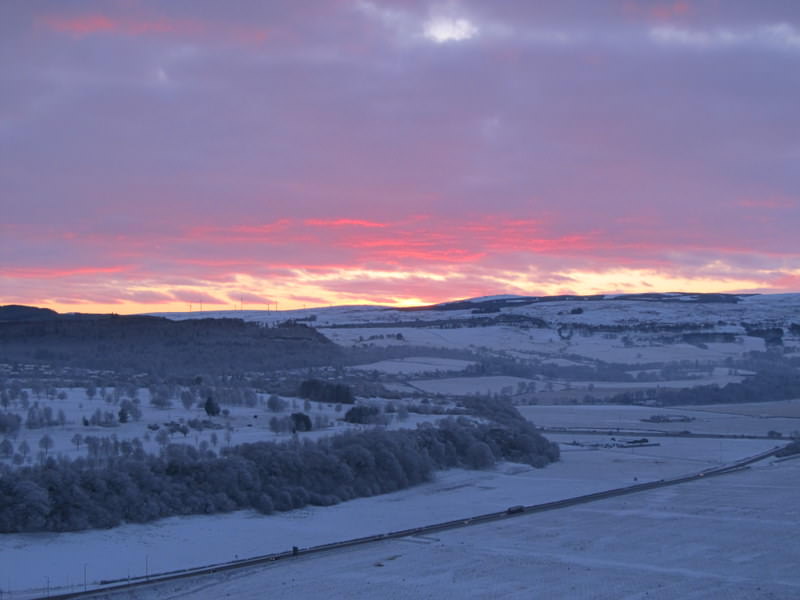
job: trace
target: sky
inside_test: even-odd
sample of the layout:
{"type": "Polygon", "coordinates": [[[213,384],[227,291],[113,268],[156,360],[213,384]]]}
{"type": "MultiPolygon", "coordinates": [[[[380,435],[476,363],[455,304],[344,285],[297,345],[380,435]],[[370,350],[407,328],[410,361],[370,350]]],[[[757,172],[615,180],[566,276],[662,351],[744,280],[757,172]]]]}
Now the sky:
{"type": "Polygon", "coordinates": [[[0,15],[0,303],[45,306],[61,311],[136,313],[177,310],[283,309],[342,304],[417,305],[491,294],[554,295],[658,291],[783,293],[800,291],[800,3],[795,0],[443,0],[227,0],[52,0],[2,0],[0,15]]]}

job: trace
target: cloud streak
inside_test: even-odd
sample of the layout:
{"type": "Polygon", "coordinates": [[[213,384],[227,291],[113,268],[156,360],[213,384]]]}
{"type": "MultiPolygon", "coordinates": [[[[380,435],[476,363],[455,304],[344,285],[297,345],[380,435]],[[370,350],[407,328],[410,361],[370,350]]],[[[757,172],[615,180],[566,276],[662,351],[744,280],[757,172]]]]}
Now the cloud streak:
{"type": "Polygon", "coordinates": [[[210,22],[192,18],[182,18],[178,19],[162,16],[151,18],[132,16],[120,16],[98,13],[72,15],[46,14],[35,17],[36,26],[42,29],[71,36],[78,39],[96,35],[138,37],[165,37],[204,40],[219,40],[249,44],[261,44],[269,38],[269,32],[267,28],[247,26],[243,24],[229,25],[210,22]]]}

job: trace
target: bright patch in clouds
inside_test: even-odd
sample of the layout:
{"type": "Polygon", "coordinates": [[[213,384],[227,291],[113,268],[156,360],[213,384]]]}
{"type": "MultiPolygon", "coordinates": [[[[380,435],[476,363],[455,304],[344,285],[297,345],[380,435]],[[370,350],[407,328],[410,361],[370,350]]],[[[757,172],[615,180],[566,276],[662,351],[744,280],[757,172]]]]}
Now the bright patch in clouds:
{"type": "Polygon", "coordinates": [[[461,41],[472,38],[478,34],[478,28],[466,19],[462,18],[455,19],[438,17],[432,19],[425,23],[424,30],[425,37],[437,43],[443,43],[461,41]]]}

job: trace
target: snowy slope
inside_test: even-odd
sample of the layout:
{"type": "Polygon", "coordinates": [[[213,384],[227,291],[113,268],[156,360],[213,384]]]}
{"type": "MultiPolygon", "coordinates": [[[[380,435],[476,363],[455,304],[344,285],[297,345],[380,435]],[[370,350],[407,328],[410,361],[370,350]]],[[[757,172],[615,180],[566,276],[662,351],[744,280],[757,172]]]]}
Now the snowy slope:
{"type": "Polygon", "coordinates": [[[793,322],[800,323],[800,294],[737,295],[738,302],[703,302],[690,295],[666,295],[664,300],[635,300],[624,296],[602,299],[577,299],[523,303],[525,296],[494,296],[463,301],[464,303],[478,305],[500,300],[507,304],[496,313],[475,314],[473,308],[443,310],[444,305],[411,310],[379,306],[341,306],[282,311],[220,311],[153,313],[149,314],[177,320],[196,318],[236,318],[270,324],[292,319],[304,321],[315,327],[327,327],[341,325],[358,325],[465,319],[504,314],[521,315],[540,318],[552,325],[566,324],[607,325],[633,325],[645,323],[680,324],[691,323],[705,323],[720,325],[720,320],[733,325],[742,323],[787,326],[793,322]],[[583,309],[580,313],[572,314],[573,309],[583,309]]]}

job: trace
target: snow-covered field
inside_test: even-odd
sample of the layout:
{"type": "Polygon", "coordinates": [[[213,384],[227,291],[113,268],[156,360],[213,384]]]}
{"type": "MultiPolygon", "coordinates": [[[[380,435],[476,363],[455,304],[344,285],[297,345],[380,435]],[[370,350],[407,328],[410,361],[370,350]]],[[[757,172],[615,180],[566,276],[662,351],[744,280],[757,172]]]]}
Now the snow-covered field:
{"type": "MultiPolygon", "coordinates": [[[[291,435],[287,433],[276,433],[270,430],[269,423],[272,416],[285,417],[293,412],[306,411],[312,420],[321,419],[325,426],[301,434],[303,439],[315,439],[362,427],[341,420],[348,407],[341,407],[337,413],[335,405],[316,402],[305,403],[302,399],[282,396],[287,408],[278,412],[271,412],[266,405],[266,397],[259,394],[257,406],[222,406],[229,414],[209,418],[201,404],[187,409],[176,399],[170,408],[157,408],[150,405],[149,394],[146,390],[139,390],[141,419],[118,423],[119,405],[103,401],[97,396],[91,400],[86,396],[85,388],[61,388],[67,397],[63,400],[31,397],[30,404],[38,403],[42,407],[49,406],[55,415],[63,411],[66,424],[31,430],[24,425],[9,440],[17,452],[24,442],[30,448],[25,460],[27,464],[36,463],[40,448],[39,443],[46,434],[54,443],[48,451],[49,456],[73,458],[86,455],[87,447],[83,440],[79,444],[73,441],[76,435],[83,437],[113,438],[121,442],[139,438],[146,453],[159,453],[158,431],[147,428],[158,425],[162,431],[166,422],[185,423],[191,420],[209,420],[219,425],[219,429],[190,430],[186,436],[176,433],[169,435],[165,443],[189,444],[197,447],[205,443],[211,449],[220,450],[223,446],[264,441],[286,441],[291,435]],[[82,418],[90,418],[96,410],[113,413],[115,426],[83,425],[82,418]]],[[[431,421],[434,417],[411,413],[405,420],[393,419],[388,428],[412,428],[424,421],[431,421]]],[[[26,417],[25,409],[11,407],[11,411],[26,417]]],[[[0,457],[0,463],[12,464],[11,459],[0,457]]]]}
{"type": "MultiPolygon", "coordinates": [[[[390,542],[230,576],[205,578],[136,594],[144,600],[172,597],[376,597],[408,598],[519,597],[674,598],[681,597],[800,598],[800,578],[795,572],[800,550],[791,534],[800,515],[796,506],[800,459],[698,483],[426,538],[390,542]]],[[[224,515],[172,518],[149,524],[67,534],[0,534],[0,600],[76,590],[99,581],[196,566],[405,528],[581,494],[694,471],[759,452],[786,441],[733,439],[652,438],[661,445],[635,448],[588,448],[608,440],[606,436],[560,433],[547,436],[561,443],[562,461],[542,470],[506,463],[491,471],[451,471],[438,474],[434,482],[393,494],[266,516],[247,511],[224,515]]],[[[715,371],[704,379],[627,383],[536,379],[538,399],[568,387],[581,394],[631,389],[733,383],[743,378],[724,367],[724,361],[767,348],[743,323],[785,327],[784,352],[796,352],[800,339],[788,329],[800,313],[800,294],[744,297],[739,304],[602,300],[555,302],[505,308],[499,313],[473,314],[472,310],[403,312],[382,307],[336,307],[291,311],[240,311],[164,314],[173,319],[233,317],[269,324],[300,318],[343,346],[408,346],[413,356],[348,367],[347,376],[386,374],[386,387],[404,394],[487,394],[529,392],[535,380],[503,375],[456,377],[470,361],[426,356],[424,348],[447,348],[568,367],[603,362],[634,364],[684,362],[715,371]],[[542,328],[503,324],[475,327],[442,327],[442,320],[493,319],[500,315],[536,317],[548,323],[542,328]],[[716,332],[734,336],[731,342],[681,343],[682,331],[716,332]],[[638,334],[648,325],[677,325],[675,336],[669,328],[638,334]]],[[[787,436],[800,429],[800,401],[742,405],[658,408],[635,406],[563,405],[519,406],[521,413],[539,426],[668,431],[763,436],[776,431],[787,436]],[[643,422],[654,415],[687,416],[688,422],[643,422]]],[[[142,418],[112,427],[84,426],[80,420],[96,411],[118,413],[119,405],[87,397],[83,389],[73,388],[64,400],[38,400],[65,414],[66,424],[42,429],[22,428],[12,441],[16,452],[24,441],[30,449],[26,462],[34,462],[44,433],[54,440],[48,454],[73,458],[86,452],[86,445],[73,442],[75,435],[140,439],[146,452],[159,451],[158,435],[146,426],[208,418],[200,405],[186,410],[177,399],[169,409],[151,408],[146,390],[140,390],[142,418]]],[[[290,439],[269,430],[270,413],[261,394],[253,407],[224,405],[230,414],[213,418],[223,429],[174,433],[168,441],[219,448],[228,444],[290,439]]],[[[332,424],[301,436],[310,439],[360,427],[339,421],[345,408],[286,397],[287,405],[278,417],[301,410],[332,424]]],[[[410,427],[437,418],[413,414],[389,427],[410,427]]]]}
{"type": "Polygon", "coordinates": [[[608,362],[631,364],[641,364],[655,362],[690,361],[698,361],[702,363],[719,362],[729,357],[735,357],[751,351],[765,351],[764,339],[745,336],[739,337],[740,342],[724,343],[708,343],[705,348],[685,343],[678,343],[655,345],[644,343],[627,347],[617,340],[609,340],[601,336],[581,337],[576,336],[560,348],[563,353],[575,354],[586,358],[608,362]]]}
{"type": "Polygon", "coordinates": [[[800,429],[800,423],[796,418],[782,417],[765,417],[707,410],[708,406],[696,407],[674,407],[670,408],[611,405],[592,405],[580,406],[558,405],[517,406],[517,408],[525,417],[541,427],[572,427],[610,429],[629,429],[680,432],[686,430],[696,433],[703,433],[765,436],[772,430],[788,435],[795,430],[800,429]],[[688,422],[644,422],[654,415],[686,416],[695,420],[688,422]]]}
{"type": "MultiPolygon", "coordinates": [[[[698,410],[720,413],[727,413],[765,418],[779,418],[777,417],[800,419],[800,399],[793,400],[752,403],[726,404],[719,404],[702,406],[698,410]]],[[[800,429],[800,421],[797,421],[797,428],[800,429]]]]}
{"type": "Polygon", "coordinates": [[[386,541],[356,548],[306,557],[226,575],[209,576],[165,585],[124,596],[142,600],[231,597],[245,600],[269,597],[294,598],[392,598],[397,600],[423,598],[591,598],[600,600],[701,598],[719,600],[788,600],[800,597],[800,546],[795,538],[798,518],[797,491],[800,486],[800,461],[790,461],[729,475],[553,511],[421,537],[386,541]]]}
{"type": "Polygon", "coordinates": [[[427,373],[445,373],[462,371],[474,363],[473,361],[435,357],[410,357],[401,359],[387,360],[350,367],[354,370],[371,372],[375,371],[379,373],[397,375],[411,375],[427,373]]]}
{"type": "Polygon", "coordinates": [[[423,380],[414,380],[407,383],[413,387],[424,392],[433,394],[456,395],[482,395],[499,393],[505,390],[515,393],[518,385],[528,385],[532,381],[528,379],[510,376],[485,376],[479,377],[446,378],[423,380]]]}
{"type": "Polygon", "coordinates": [[[582,357],[587,360],[629,364],[633,365],[658,362],[695,361],[705,364],[723,362],[726,358],[740,356],[747,352],[765,350],[764,339],[743,335],[738,336],[736,342],[707,344],[703,347],[686,343],[654,343],[646,338],[627,347],[620,339],[605,337],[599,334],[588,336],[574,336],[568,340],[561,340],[553,329],[525,329],[509,326],[487,326],[471,328],[449,329],[416,327],[401,329],[396,327],[380,328],[321,328],[321,332],[338,344],[346,346],[362,346],[361,337],[375,337],[368,343],[379,347],[408,345],[452,349],[471,349],[475,351],[502,353],[525,359],[549,357],[557,358],[563,355],[582,357]],[[399,342],[393,335],[401,331],[404,339],[399,342]]]}
{"type": "MultiPolygon", "coordinates": [[[[42,593],[48,577],[51,590],[82,589],[84,564],[88,582],[132,576],[207,564],[289,549],[294,545],[301,547],[411,527],[505,509],[512,505],[544,502],[634,483],[634,478],[643,481],[698,471],[707,467],[751,455],[773,446],[768,440],[706,440],[667,439],[658,447],[589,450],[562,445],[562,461],[540,470],[507,462],[490,471],[455,470],[437,474],[435,482],[392,494],[355,500],[328,508],[313,507],[264,517],[248,510],[225,515],[171,518],[145,525],[127,525],[110,530],[60,534],[7,534],[0,537],[0,585],[15,591],[14,599],[42,593]]],[[[576,436],[550,436],[557,441],[571,441],[576,436]]]]}

